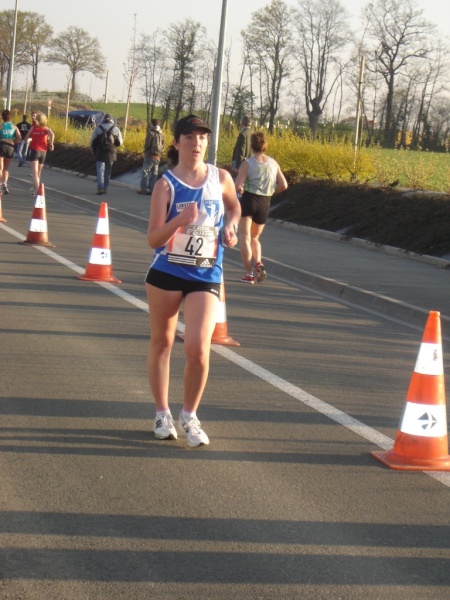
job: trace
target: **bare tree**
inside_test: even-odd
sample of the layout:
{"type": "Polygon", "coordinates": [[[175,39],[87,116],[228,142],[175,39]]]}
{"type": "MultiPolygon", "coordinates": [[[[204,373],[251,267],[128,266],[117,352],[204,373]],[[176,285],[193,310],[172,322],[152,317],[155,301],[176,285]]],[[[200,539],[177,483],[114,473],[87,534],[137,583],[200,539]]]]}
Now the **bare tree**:
{"type": "Polygon", "coordinates": [[[206,30],[199,22],[195,22],[187,18],[184,22],[171,25],[166,34],[169,55],[172,60],[173,66],[173,74],[169,96],[174,105],[174,120],[177,121],[186,105],[192,106],[193,78],[195,63],[198,57],[201,52],[200,48],[199,39],[206,36],[206,30]]]}
{"type": "Polygon", "coordinates": [[[212,41],[205,41],[203,45],[201,54],[196,62],[195,68],[193,76],[194,84],[193,104],[192,107],[196,106],[201,114],[207,121],[211,121],[211,114],[213,91],[214,76],[216,68],[218,55],[218,50],[212,41]]]}
{"type": "Polygon", "coordinates": [[[171,78],[166,77],[162,83],[161,88],[161,99],[163,110],[163,121],[167,123],[169,122],[171,108],[172,108],[176,90],[175,72],[171,70],[171,78]]]}
{"type": "MultiPolygon", "coordinates": [[[[419,92],[419,103],[415,122],[413,126],[413,136],[412,143],[414,147],[421,145],[429,148],[429,141],[425,137],[425,132],[426,124],[429,123],[429,117],[433,110],[433,105],[439,101],[439,97],[447,91],[449,86],[448,62],[449,50],[439,41],[437,46],[422,70],[421,84],[421,88],[419,92]]],[[[438,143],[437,136],[434,141],[438,143]]]]}
{"type": "Polygon", "coordinates": [[[139,62],[141,80],[143,84],[140,91],[145,99],[147,108],[147,125],[149,126],[152,118],[154,118],[155,108],[158,101],[162,100],[161,93],[163,83],[167,68],[167,56],[162,36],[158,31],[150,35],[141,35],[137,50],[137,54],[139,62]]]}
{"type": "Polygon", "coordinates": [[[12,31],[10,32],[8,25],[9,19],[9,13],[12,14],[12,18],[14,19],[14,13],[11,9],[10,11],[1,11],[0,14],[0,87],[1,89],[5,88],[5,78],[7,75],[9,67],[12,31]]]}
{"type": "Polygon", "coordinates": [[[291,60],[293,52],[292,33],[292,13],[289,7],[281,0],[273,0],[270,4],[252,14],[251,22],[247,30],[241,32],[244,42],[252,61],[259,69],[261,118],[265,119],[265,113],[269,119],[269,131],[273,132],[275,118],[280,106],[280,99],[283,82],[289,77],[291,70],[291,60]]]}
{"type": "Polygon", "coordinates": [[[255,60],[244,38],[244,44],[242,50],[242,61],[241,70],[238,83],[231,86],[232,101],[229,114],[231,122],[235,119],[238,124],[243,116],[247,114],[253,118],[254,114],[254,110],[255,96],[253,92],[254,79],[253,62],[255,60]]]}
{"type": "Polygon", "coordinates": [[[242,66],[238,83],[233,85],[231,89],[232,102],[229,115],[232,122],[235,118],[238,124],[242,117],[247,114],[253,117],[253,104],[252,81],[252,62],[250,58],[250,54],[246,45],[244,43],[242,58],[242,66]],[[249,70],[250,80],[250,84],[246,84],[246,71],[249,70]],[[252,101],[248,102],[251,95],[252,101]]]}
{"type": "MultiPolygon", "coordinates": [[[[32,71],[32,90],[37,92],[38,82],[38,68],[39,64],[43,59],[42,53],[44,47],[48,46],[53,32],[52,27],[47,24],[44,17],[34,12],[19,12],[16,34],[15,55],[15,69],[19,70],[29,66],[32,71]]],[[[9,68],[11,45],[14,23],[14,15],[15,11],[4,11],[0,13],[0,86],[3,86],[4,77],[9,68]]]]}
{"type": "Polygon", "coordinates": [[[31,67],[32,79],[32,91],[36,92],[38,88],[38,68],[40,63],[43,59],[43,49],[48,46],[53,34],[53,28],[45,22],[45,17],[36,13],[28,13],[29,17],[25,21],[22,32],[22,34],[25,38],[25,53],[24,58],[26,65],[31,67]]]}
{"type": "Polygon", "coordinates": [[[348,61],[343,61],[342,57],[346,46],[350,41],[351,33],[347,24],[347,13],[338,0],[300,0],[296,12],[295,22],[298,44],[298,52],[295,56],[300,68],[300,79],[303,84],[303,91],[305,106],[311,132],[315,135],[318,124],[328,100],[348,65],[348,61]]]}
{"type": "Polygon", "coordinates": [[[437,149],[449,151],[450,147],[450,100],[447,96],[436,100],[433,106],[433,110],[429,114],[424,124],[424,131],[425,137],[428,130],[433,132],[434,144],[434,148],[437,149]]]}
{"type": "Polygon", "coordinates": [[[385,105],[384,128],[384,144],[391,147],[395,145],[397,134],[397,124],[394,117],[394,99],[398,80],[407,75],[407,68],[412,63],[426,59],[429,55],[431,50],[431,36],[437,27],[423,18],[423,11],[418,9],[415,0],[375,0],[365,8],[365,14],[369,24],[367,32],[368,37],[371,41],[367,64],[368,69],[381,74],[387,87],[385,105]]]}
{"type": "Polygon", "coordinates": [[[224,71],[225,77],[223,85],[222,98],[222,122],[225,123],[225,116],[228,110],[229,106],[231,91],[231,80],[230,76],[231,58],[231,46],[225,49],[225,66],[224,71]]]}
{"type": "Polygon", "coordinates": [[[62,64],[69,68],[72,78],[72,92],[76,92],[76,77],[78,73],[85,71],[101,77],[105,70],[105,59],[101,52],[98,39],[91,37],[87,31],[79,27],[71,26],[67,30],[56,37],[51,41],[49,54],[45,57],[45,62],[62,64]]]}
{"type": "Polygon", "coordinates": [[[136,20],[137,14],[134,14],[134,22],[132,44],[128,54],[127,61],[124,65],[124,70],[123,75],[125,82],[127,85],[127,97],[125,119],[124,118],[123,138],[125,139],[128,123],[130,103],[134,84],[139,72],[140,64],[137,57],[136,34],[136,20]]]}

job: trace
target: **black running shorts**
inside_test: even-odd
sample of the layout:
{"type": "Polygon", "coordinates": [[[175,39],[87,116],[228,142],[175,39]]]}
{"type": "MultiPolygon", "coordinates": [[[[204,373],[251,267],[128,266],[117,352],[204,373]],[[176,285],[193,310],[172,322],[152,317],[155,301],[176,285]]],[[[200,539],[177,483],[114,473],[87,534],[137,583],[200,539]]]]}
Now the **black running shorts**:
{"type": "Polygon", "coordinates": [[[14,152],[14,145],[7,142],[1,141],[0,144],[0,157],[5,158],[13,158],[14,152]]]}
{"type": "Polygon", "coordinates": [[[242,217],[251,217],[254,223],[262,225],[266,223],[270,207],[271,197],[269,196],[264,196],[255,194],[245,191],[240,200],[242,213],[241,214],[242,217]]]}
{"type": "Polygon", "coordinates": [[[190,281],[152,268],[147,272],[146,283],[147,283],[155,287],[168,291],[180,291],[183,293],[183,297],[193,292],[208,292],[218,297],[220,293],[220,284],[197,281],[190,281]]]}
{"type": "Polygon", "coordinates": [[[32,149],[29,151],[28,160],[29,162],[36,161],[38,161],[38,163],[43,165],[45,163],[46,155],[46,151],[32,149]]]}

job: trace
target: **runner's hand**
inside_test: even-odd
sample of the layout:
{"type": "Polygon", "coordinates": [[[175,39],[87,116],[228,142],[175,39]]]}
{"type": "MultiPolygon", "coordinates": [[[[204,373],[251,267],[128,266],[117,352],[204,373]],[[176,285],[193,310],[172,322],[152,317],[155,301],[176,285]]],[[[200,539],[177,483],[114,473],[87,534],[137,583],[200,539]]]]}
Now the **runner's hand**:
{"type": "Polygon", "coordinates": [[[236,226],[234,225],[226,225],[223,230],[223,240],[224,244],[228,247],[234,247],[237,243],[238,242],[236,226]]]}
{"type": "Polygon", "coordinates": [[[187,206],[183,210],[178,216],[181,222],[180,225],[182,226],[194,223],[198,218],[198,209],[197,202],[192,202],[187,206]]]}

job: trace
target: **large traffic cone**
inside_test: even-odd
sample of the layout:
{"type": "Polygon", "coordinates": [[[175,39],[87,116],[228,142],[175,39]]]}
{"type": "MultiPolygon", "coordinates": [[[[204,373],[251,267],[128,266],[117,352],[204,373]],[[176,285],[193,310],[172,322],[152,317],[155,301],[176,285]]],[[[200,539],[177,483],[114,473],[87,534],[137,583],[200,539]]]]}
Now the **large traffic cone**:
{"type": "Polygon", "coordinates": [[[2,215],[2,194],[0,190],[0,222],[2,222],[6,223],[7,221],[2,215]]]}
{"type": "Polygon", "coordinates": [[[54,247],[55,246],[48,241],[48,232],[46,212],[45,192],[44,185],[41,183],[36,197],[35,206],[33,210],[31,222],[26,240],[19,242],[19,243],[27,245],[38,245],[50,247],[54,247]]]}
{"type": "Polygon", "coordinates": [[[235,341],[233,338],[228,335],[227,317],[226,312],[225,291],[225,287],[223,277],[220,288],[218,308],[217,310],[216,325],[212,336],[211,343],[216,344],[232,346],[240,346],[240,343],[235,341]]]}
{"type": "Polygon", "coordinates": [[[424,471],[450,471],[450,457],[448,453],[448,440],[441,334],[440,313],[432,310],[428,318],[414,372],[411,379],[404,410],[393,449],[389,451],[374,451],[371,455],[393,469],[424,471]]]}
{"type": "Polygon", "coordinates": [[[110,245],[108,210],[107,203],[103,202],[100,207],[99,215],[96,232],[93,239],[89,261],[84,275],[77,275],[79,279],[90,281],[100,281],[107,282],[120,283],[122,282],[113,276],[110,245]]]}

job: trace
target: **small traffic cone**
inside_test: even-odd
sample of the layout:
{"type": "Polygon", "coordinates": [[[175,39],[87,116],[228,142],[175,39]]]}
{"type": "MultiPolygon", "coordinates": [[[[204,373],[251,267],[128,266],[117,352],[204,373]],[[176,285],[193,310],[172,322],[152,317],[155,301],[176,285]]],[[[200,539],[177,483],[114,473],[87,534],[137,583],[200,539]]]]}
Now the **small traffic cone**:
{"type": "Polygon", "coordinates": [[[431,471],[450,471],[450,457],[448,453],[448,442],[445,393],[441,336],[440,313],[432,310],[428,318],[414,372],[411,379],[404,410],[393,449],[389,451],[376,451],[371,454],[390,468],[400,470],[431,471]]]}
{"type": "Polygon", "coordinates": [[[218,309],[217,310],[216,325],[212,336],[211,343],[230,346],[240,346],[240,343],[235,341],[233,338],[228,335],[227,317],[226,313],[225,290],[223,276],[220,288],[218,309]]]}
{"type": "Polygon", "coordinates": [[[19,242],[20,244],[29,245],[38,245],[50,247],[54,247],[55,246],[48,241],[48,233],[45,196],[44,184],[41,183],[36,197],[35,206],[33,210],[31,222],[26,240],[19,242]]]}
{"type": "Polygon", "coordinates": [[[3,219],[2,210],[2,194],[0,190],[0,222],[6,223],[7,221],[4,217],[3,219]]]}
{"type": "Polygon", "coordinates": [[[121,283],[121,281],[114,277],[112,269],[109,231],[109,224],[107,203],[103,202],[100,207],[99,215],[96,232],[93,239],[89,261],[84,275],[78,275],[77,278],[88,281],[99,281],[117,283],[121,283]]]}

